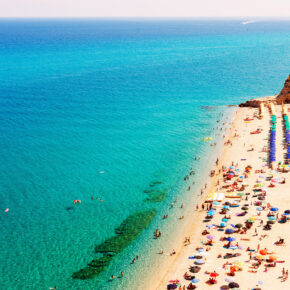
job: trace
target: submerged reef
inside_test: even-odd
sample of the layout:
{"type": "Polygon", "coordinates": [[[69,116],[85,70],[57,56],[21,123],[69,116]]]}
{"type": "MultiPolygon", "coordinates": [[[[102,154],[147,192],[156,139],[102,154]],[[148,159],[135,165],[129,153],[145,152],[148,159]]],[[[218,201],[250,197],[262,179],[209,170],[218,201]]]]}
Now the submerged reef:
{"type": "Polygon", "coordinates": [[[136,212],[130,215],[115,229],[115,236],[111,237],[95,247],[95,252],[99,254],[103,254],[103,257],[96,259],[92,260],[86,267],[78,271],[73,273],[72,278],[77,279],[82,279],[82,280],[94,278],[104,271],[108,267],[115,255],[121,252],[135,240],[141,233],[144,229],[148,227],[156,215],[157,212],[156,209],[146,209],[148,210],[140,211],[136,212]]]}
{"type": "Polygon", "coordinates": [[[164,201],[166,199],[167,195],[167,190],[157,190],[153,191],[149,193],[148,192],[148,197],[143,201],[148,202],[155,203],[164,201]]]}

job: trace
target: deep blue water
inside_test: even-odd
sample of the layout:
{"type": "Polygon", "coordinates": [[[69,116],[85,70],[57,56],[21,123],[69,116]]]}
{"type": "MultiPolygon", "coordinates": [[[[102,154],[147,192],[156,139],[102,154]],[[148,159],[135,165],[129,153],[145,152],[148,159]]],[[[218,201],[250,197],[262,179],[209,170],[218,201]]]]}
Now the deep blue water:
{"type": "MultiPolygon", "coordinates": [[[[171,200],[188,198],[182,190],[189,185],[182,180],[192,166],[200,173],[208,164],[212,149],[207,142],[200,142],[206,136],[218,137],[212,131],[221,115],[230,111],[225,105],[236,104],[255,96],[272,95],[279,92],[290,71],[290,21],[262,21],[245,25],[239,20],[4,20],[0,20],[0,236],[0,289],[45,289],[57,285],[58,289],[135,288],[154,263],[150,259],[156,250],[151,232],[156,226],[160,227],[160,219],[171,200]],[[71,274],[85,266],[94,256],[93,247],[112,235],[115,227],[130,214],[148,206],[143,200],[147,197],[143,192],[154,179],[162,181],[161,187],[170,189],[164,202],[152,206],[159,211],[151,226],[128,248],[114,260],[108,271],[97,279],[89,281],[72,280],[71,274]],[[138,267],[113,285],[107,282],[109,276],[125,269],[131,260],[130,253],[139,252],[144,258],[142,273],[133,282],[132,278],[138,267]],[[82,205],[72,206],[73,199],[82,199],[82,205]],[[91,200],[91,196],[103,198],[104,202],[91,200]],[[209,111],[201,106],[217,106],[209,111]],[[200,161],[193,161],[193,156],[202,156],[200,161]]],[[[194,194],[198,194],[202,176],[197,174],[194,194]]]]}

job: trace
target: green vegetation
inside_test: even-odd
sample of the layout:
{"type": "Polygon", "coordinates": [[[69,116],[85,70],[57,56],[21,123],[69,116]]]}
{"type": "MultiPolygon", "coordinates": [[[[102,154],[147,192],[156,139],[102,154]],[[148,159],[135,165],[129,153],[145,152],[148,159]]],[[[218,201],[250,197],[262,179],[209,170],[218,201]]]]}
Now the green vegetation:
{"type": "Polygon", "coordinates": [[[139,211],[134,213],[127,217],[115,230],[116,235],[106,240],[100,244],[95,247],[95,252],[104,255],[101,258],[92,260],[88,265],[88,266],[72,274],[73,279],[89,279],[97,277],[101,273],[108,267],[112,260],[115,255],[123,251],[130,243],[136,239],[145,228],[147,228],[154,218],[157,212],[155,209],[147,209],[149,210],[139,211]]]}

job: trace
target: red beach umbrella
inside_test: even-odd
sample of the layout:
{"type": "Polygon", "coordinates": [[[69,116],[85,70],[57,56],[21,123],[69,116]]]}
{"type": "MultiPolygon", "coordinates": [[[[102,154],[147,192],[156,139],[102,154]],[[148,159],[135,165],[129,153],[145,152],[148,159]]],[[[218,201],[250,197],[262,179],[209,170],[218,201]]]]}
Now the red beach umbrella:
{"type": "Polygon", "coordinates": [[[258,252],[262,255],[267,255],[267,251],[265,250],[261,250],[258,252]]]}
{"type": "Polygon", "coordinates": [[[215,272],[214,272],[210,274],[210,277],[215,278],[218,276],[219,276],[219,274],[215,272]]]}

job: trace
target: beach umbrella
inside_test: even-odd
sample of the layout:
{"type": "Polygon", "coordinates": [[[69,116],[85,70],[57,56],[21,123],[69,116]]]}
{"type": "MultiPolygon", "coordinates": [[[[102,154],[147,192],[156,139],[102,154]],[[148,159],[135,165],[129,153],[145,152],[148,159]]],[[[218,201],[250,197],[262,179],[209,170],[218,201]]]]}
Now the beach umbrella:
{"type": "Polygon", "coordinates": [[[261,207],[257,207],[256,210],[261,211],[264,209],[261,207]]]}
{"type": "Polygon", "coordinates": [[[244,210],[248,210],[248,207],[244,206],[240,209],[244,210]]]}
{"type": "Polygon", "coordinates": [[[267,218],[271,221],[275,220],[275,217],[274,216],[270,216],[267,218]]]}
{"type": "Polygon", "coordinates": [[[226,277],[228,278],[225,278],[225,281],[229,283],[230,283],[234,282],[234,278],[230,277],[226,277]]]}
{"type": "Polygon", "coordinates": [[[199,259],[195,261],[195,264],[200,265],[205,263],[205,261],[203,259],[199,259]]]}
{"type": "Polygon", "coordinates": [[[169,284],[167,285],[167,289],[170,289],[168,290],[173,289],[177,289],[178,286],[175,284],[169,284]]]}
{"type": "Polygon", "coordinates": [[[201,256],[208,256],[210,254],[207,252],[202,252],[198,254],[201,256]]]}
{"type": "Polygon", "coordinates": [[[191,282],[194,283],[199,283],[200,281],[200,279],[196,278],[194,279],[192,279],[191,282]]]}
{"type": "Polygon", "coordinates": [[[221,220],[224,222],[228,222],[228,219],[224,218],[221,220]]]}
{"type": "Polygon", "coordinates": [[[215,278],[219,276],[219,274],[215,272],[212,272],[210,275],[210,277],[215,278]]]}
{"type": "Polygon", "coordinates": [[[263,256],[259,255],[255,257],[260,260],[264,258],[263,256]]]}
{"type": "Polygon", "coordinates": [[[229,228],[230,229],[226,229],[225,233],[227,234],[231,234],[235,232],[234,230],[229,228]]]}
{"type": "Polygon", "coordinates": [[[213,235],[207,235],[207,239],[212,240],[215,238],[213,235]]]}
{"type": "Polygon", "coordinates": [[[229,285],[230,288],[238,288],[239,286],[239,284],[235,282],[230,282],[229,285]]]}
{"type": "Polygon", "coordinates": [[[236,240],[237,239],[233,237],[228,237],[230,238],[226,238],[228,239],[226,240],[231,242],[236,240]]]}
{"type": "Polygon", "coordinates": [[[237,227],[233,224],[229,224],[234,228],[235,228],[237,227]]]}
{"type": "Polygon", "coordinates": [[[237,228],[241,228],[243,225],[239,223],[240,224],[236,224],[235,227],[237,228]]]}
{"type": "Polygon", "coordinates": [[[226,205],[222,207],[225,209],[229,209],[229,207],[230,206],[226,205]]]}
{"type": "Polygon", "coordinates": [[[220,202],[216,201],[213,201],[213,204],[216,205],[220,205],[220,202]]]}
{"type": "Polygon", "coordinates": [[[227,226],[227,224],[222,222],[221,224],[220,222],[220,226],[223,227],[227,226]]]}
{"type": "Polygon", "coordinates": [[[240,196],[244,196],[246,194],[241,192],[240,192],[236,195],[240,196]]]}
{"type": "Polygon", "coordinates": [[[235,169],[235,167],[233,166],[228,167],[231,169],[235,169]]]}
{"type": "Polygon", "coordinates": [[[254,223],[254,220],[248,219],[247,222],[250,223],[254,223]]]}
{"type": "Polygon", "coordinates": [[[200,248],[196,250],[200,253],[203,252],[204,252],[206,251],[202,248],[200,248]]]}
{"type": "Polygon", "coordinates": [[[278,211],[278,208],[274,207],[273,207],[269,210],[274,211],[278,211]]]}
{"type": "Polygon", "coordinates": [[[264,283],[264,282],[260,280],[259,279],[258,284],[263,285],[264,283]]]}
{"type": "Polygon", "coordinates": [[[271,261],[277,260],[277,257],[275,256],[271,256],[273,255],[269,256],[269,260],[273,260],[271,261]]]}
{"type": "Polygon", "coordinates": [[[240,268],[242,268],[246,266],[246,263],[245,263],[241,261],[236,261],[232,264],[240,268]]]}
{"type": "Polygon", "coordinates": [[[240,250],[244,250],[246,248],[243,246],[239,246],[238,247],[240,250]]]}
{"type": "Polygon", "coordinates": [[[263,249],[258,252],[262,255],[267,255],[267,250],[266,250],[263,249]]]}

